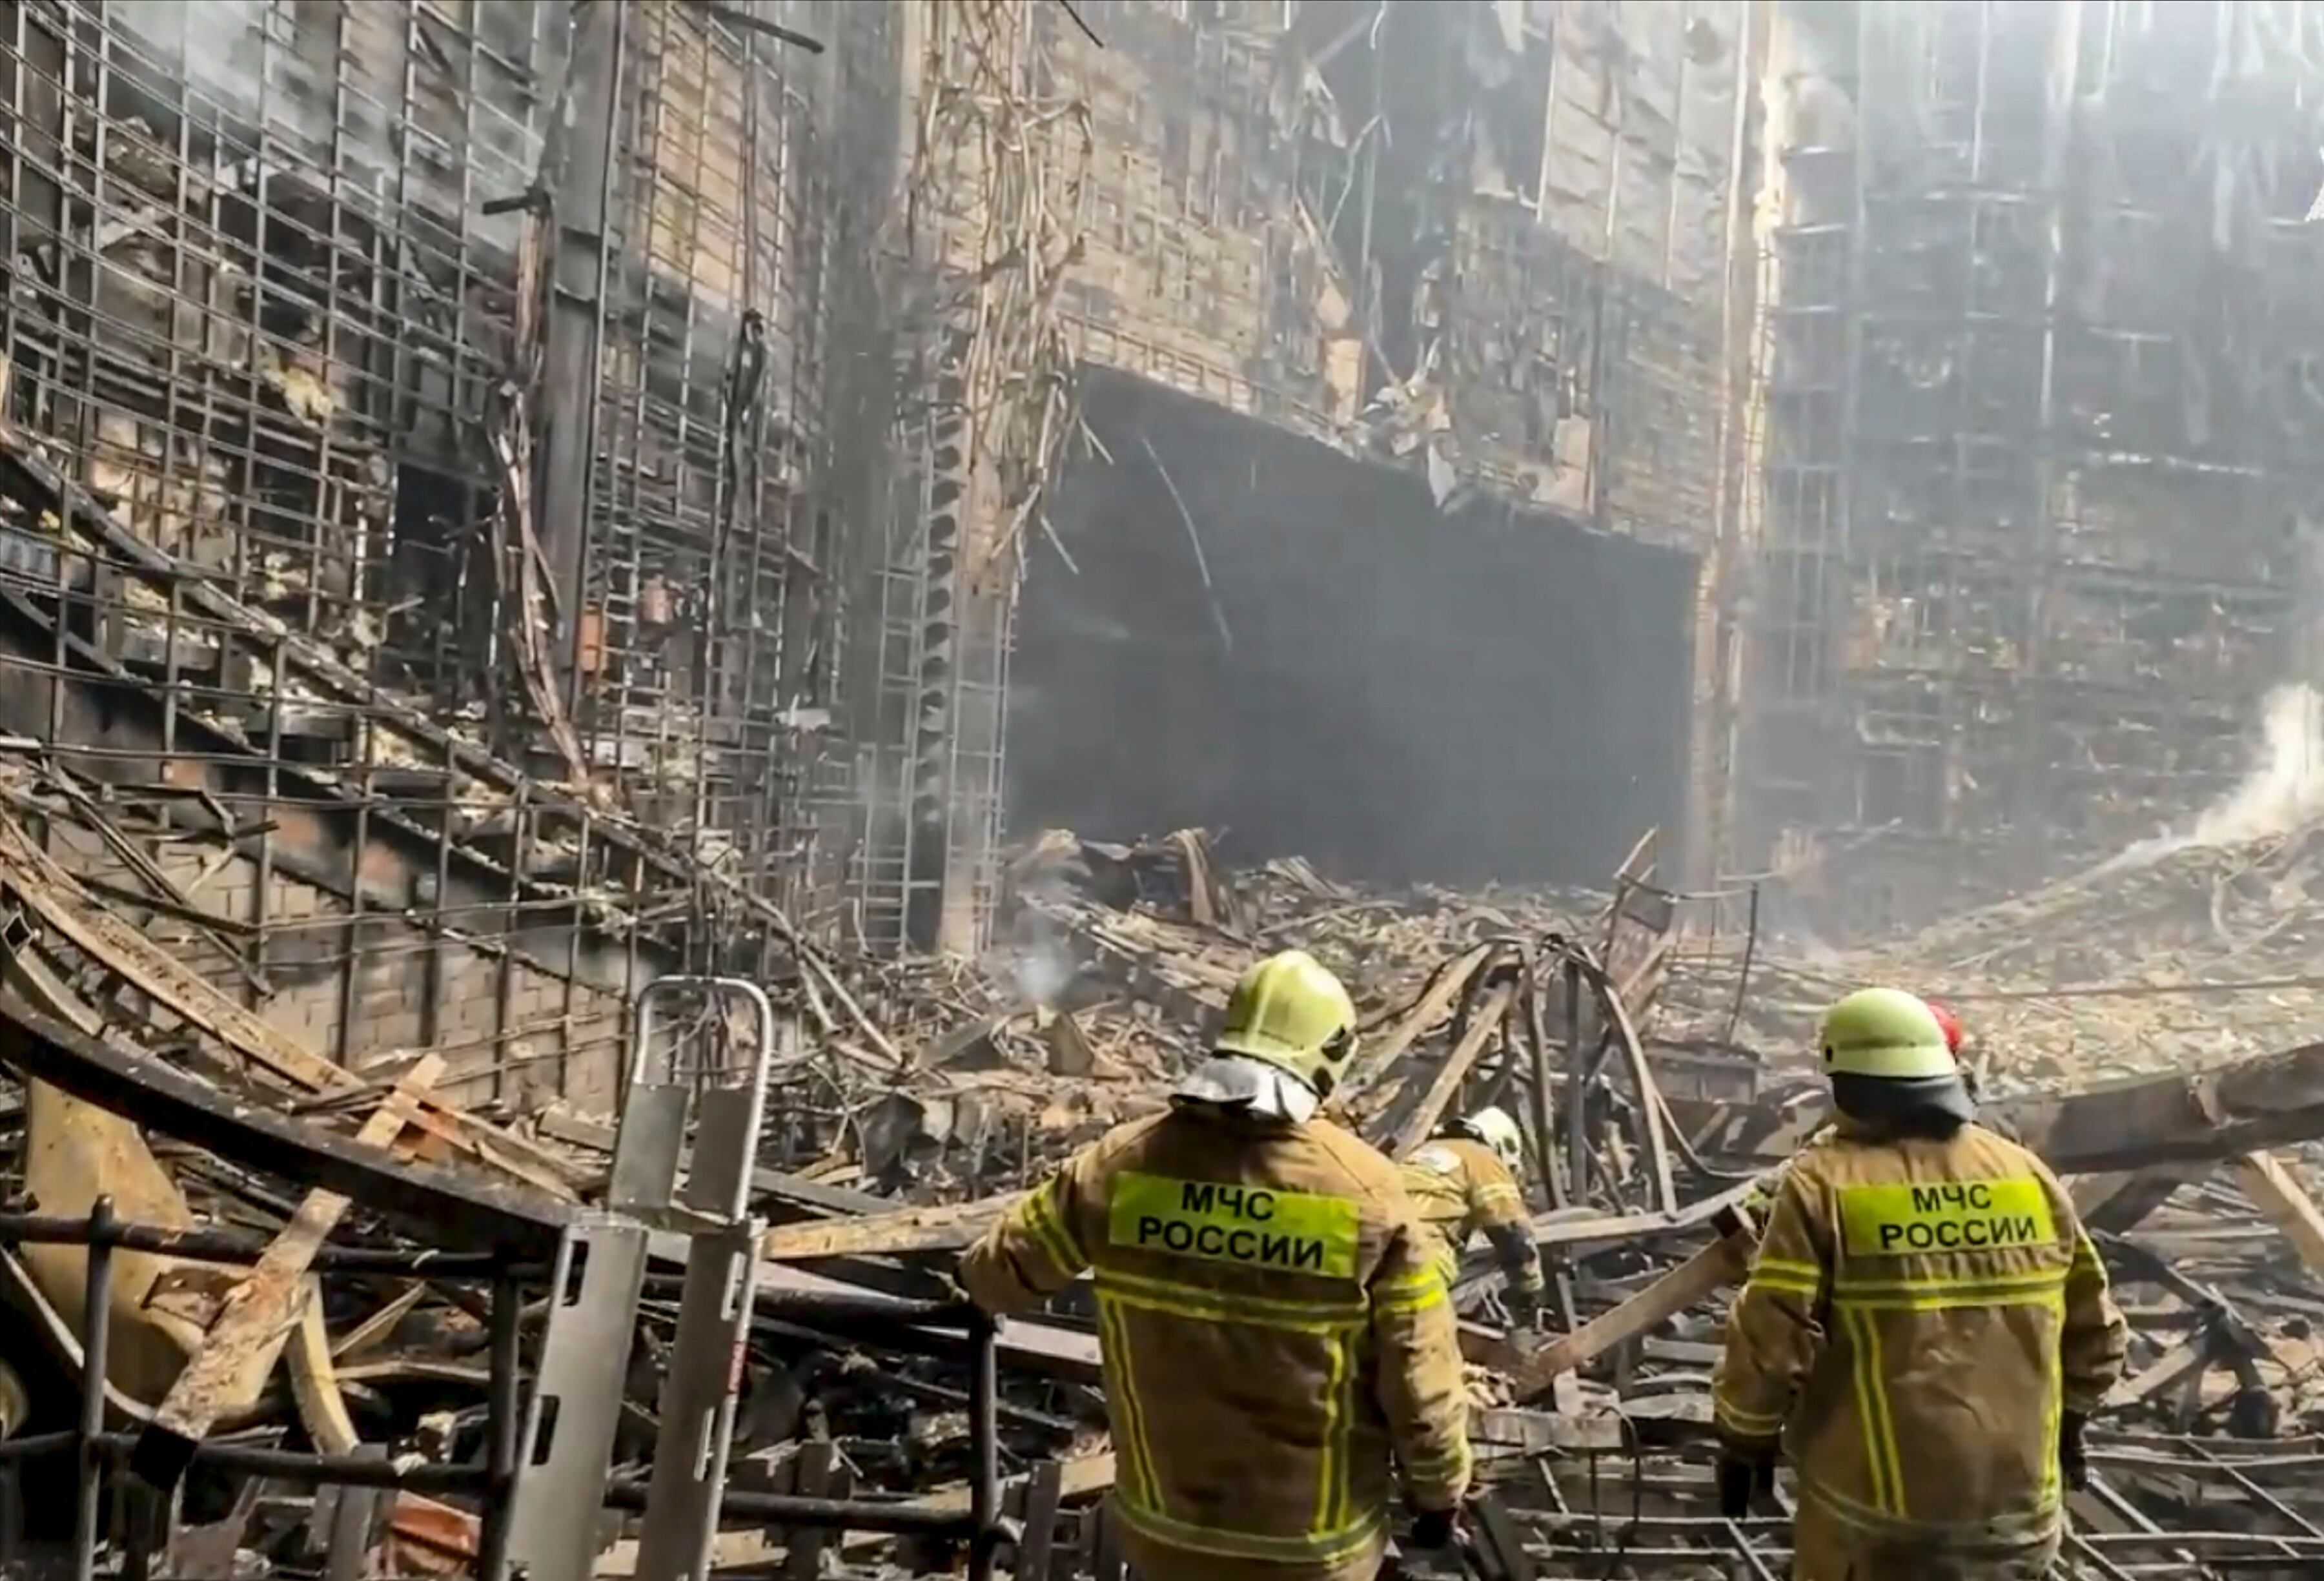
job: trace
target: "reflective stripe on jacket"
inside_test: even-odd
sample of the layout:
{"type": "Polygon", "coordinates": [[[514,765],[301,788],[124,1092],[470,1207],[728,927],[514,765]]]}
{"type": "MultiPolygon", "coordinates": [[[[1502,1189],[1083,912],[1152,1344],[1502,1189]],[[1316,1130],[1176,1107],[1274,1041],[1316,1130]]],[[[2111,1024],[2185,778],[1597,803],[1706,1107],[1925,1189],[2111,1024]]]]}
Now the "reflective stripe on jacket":
{"type": "Polygon", "coordinates": [[[1000,1222],[964,1256],[959,1276],[973,1299],[991,1312],[1024,1309],[1063,1288],[1085,1268],[1093,1272],[1120,1513],[1150,1544],[1198,1554],[1326,1567],[1376,1553],[1386,1542],[1392,1451],[1415,1505],[1440,1509],[1456,1505],[1471,1475],[1464,1388],[1454,1320],[1443,1282],[1427,1262],[1393,1165],[1355,1137],[1325,1122],[1253,1123],[1187,1107],[1122,1125],[1077,1155],[1000,1222]]]}
{"type": "Polygon", "coordinates": [[[1714,1385],[1714,1417],[1720,1436],[1743,1447],[1767,1447],[1779,1433],[1801,1478],[1803,1497],[1833,1521],[1882,1541],[1914,1537],[1941,1548],[2005,1548],[2044,1542],[2058,1529],[2060,1411],[2094,1412],[2121,1371],[2127,1333],[2091,1244],[2057,1179],[2033,1153],[1972,1123],[1948,1139],[1881,1139],[1846,1121],[1798,1154],[1783,1178],[1745,1288],[1732,1308],[1714,1385]]]}
{"type": "Polygon", "coordinates": [[[1473,1235],[1481,1231],[1492,1241],[1503,1272],[1512,1289],[1538,1295],[1544,1283],[1540,1262],[1517,1179],[1489,1147],[1464,1136],[1431,1139],[1401,1164],[1402,1183],[1428,1236],[1430,1255],[1448,1286],[1456,1281],[1461,1253],[1473,1235]]]}

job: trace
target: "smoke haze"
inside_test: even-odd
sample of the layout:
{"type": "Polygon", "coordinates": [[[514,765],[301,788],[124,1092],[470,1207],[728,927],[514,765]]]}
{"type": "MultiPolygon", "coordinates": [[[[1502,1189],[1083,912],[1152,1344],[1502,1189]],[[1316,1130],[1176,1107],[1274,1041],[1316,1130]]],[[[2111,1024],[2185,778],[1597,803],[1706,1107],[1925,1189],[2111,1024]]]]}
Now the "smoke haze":
{"type": "Polygon", "coordinates": [[[2146,865],[2183,850],[2231,846],[2290,832],[2324,812],[2324,694],[2307,682],[2282,686],[2270,692],[2263,704],[2263,739],[2255,766],[2241,783],[2198,815],[2189,830],[2139,842],[2102,865],[2100,873],[2146,865]]]}

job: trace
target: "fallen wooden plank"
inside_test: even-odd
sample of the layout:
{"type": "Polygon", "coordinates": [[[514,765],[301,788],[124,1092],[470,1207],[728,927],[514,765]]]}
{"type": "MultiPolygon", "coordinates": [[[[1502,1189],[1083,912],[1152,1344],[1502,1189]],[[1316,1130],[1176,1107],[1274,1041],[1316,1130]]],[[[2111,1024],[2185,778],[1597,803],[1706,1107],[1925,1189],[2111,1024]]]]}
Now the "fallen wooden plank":
{"type": "Polygon", "coordinates": [[[1476,1006],[1461,1040],[1438,1068],[1418,1105],[1405,1118],[1387,1149],[1392,1158],[1403,1159],[1428,1140],[1480,1053],[1505,1020],[1516,994],[1516,984],[1504,982],[1492,986],[1476,1006]]]}
{"type": "Polygon", "coordinates": [[[428,1286],[415,1281],[329,1345],[329,1355],[333,1363],[353,1359],[392,1333],[397,1325],[429,1296],[428,1286]]]}
{"type": "Polygon", "coordinates": [[[2201,1177],[2205,1165],[2172,1164],[2141,1170],[2080,1176],[2072,1182],[2070,1193],[2087,1230],[2123,1234],[2135,1228],[2157,1209],[2181,1186],[2201,1177]]]}
{"type": "Polygon", "coordinates": [[[2225,1160],[2268,1147],[2324,1136],[2324,1041],[2204,1070],[2126,1079],[2062,1095],[2031,1095],[1998,1101],[1990,1107],[2014,1120],[2020,1137],[2061,1174],[2136,1169],[2169,1162],[2225,1160]]]}
{"type": "Polygon", "coordinates": [[[551,1197],[568,1201],[578,1201],[577,1181],[585,1179],[567,1160],[554,1169],[541,1166],[545,1151],[475,1119],[433,1093],[406,1094],[392,1088],[384,1100],[398,1110],[408,1127],[436,1138],[453,1149],[551,1197]]]}
{"type": "MultiPolygon", "coordinates": [[[[755,1166],[751,1177],[754,1203],[771,1216],[823,1218],[888,1216],[897,1210],[893,1199],[807,1179],[801,1176],[755,1166]]],[[[618,1134],[615,1125],[554,1105],[534,1118],[542,1133],[555,1140],[611,1156],[618,1134]]],[[[605,1169],[582,1171],[582,1183],[589,1188],[602,1188],[608,1175],[605,1169]]],[[[691,1168],[691,1148],[680,1152],[680,1172],[691,1168]]]]}
{"type": "Polygon", "coordinates": [[[1618,1454],[1637,1448],[1637,1419],[1649,1415],[1679,1419],[1709,1415],[1707,1400],[1697,1412],[1692,1401],[1671,1401],[1666,1410],[1656,1410],[1653,1399],[1625,1402],[1622,1410],[1602,1410],[1586,1415],[1505,1407],[1486,1408],[1472,1414],[1471,1441],[1482,1458],[1497,1451],[1530,1456],[1549,1453],[1575,1454],[1618,1454]]]}
{"type": "MultiPolygon", "coordinates": [[[[861,1197],[878,1207],[857,1217],[789,1224],[773,1228],[761,1239],[761,1255],[772,1262],[796,1262],[813,1259],[936,1253],[964,1251],[1022,1194],[1012,1193],[971,1202],[924,1208],[897,1208],[882,1198],[861,1197]]],[[[1645,1211],[1614,1216],[1586,1209],[1556,1209],[1532,1221],[1536,1240],[1542,1247],[1582,1256],[1609,1246],[1696,1229],[1741,1200],[1752,1188],[1747,1183],[1673,1212],[1645,1211]]],[[[1471,1281],[1464,1276],[1461,1290],[1467,1292],[1471,1281]]],[[[857,1197],[820,1188],[835,1196],[857,1197]]]]}
{"type": "MultiPolygon", "coordinates": [[[[989,1224],[1016,1200],[1018,1193],[930,1208],[898,1208],[892,1199],[831,1186],[760,1166],[752,1171],[753,1201],[763,1214],[789,1223],[779,1223],[761,1242],[762,1256],[776,1262],[960,1251],[973,1244],[989,1224]]],[[[535,1118],[543,1135],[610,1155],[617,1135],[613,1125],[552,1105],[535,1118]]],[[[690,1164],[690,1150],[681,1155],[681,1171],[690,1164]]]]}
{"type": "MultiPolygon", "coordinates": [[[[132,1456],[139,1475],[159,1489],[175,1486],[198,1445],[222,1413],[243,1403],[234,1396],[237,1384],[266,1364],[260,1359],[281,1351],[312,1293],[307,1275],[318,1251],[351,1205],[347,1197],[319,1188],[309,1191],[252,1270],[226,1297],[224,1310],[143,1430],[132,1456]]],[[[405,1131],[409,1108],[389,1101],[366,1121],[355,1135],[359,1144],[385,1148],[405,1131]]],[[[394,1091],[409,1096],[432,1085],[447,1068],[442,1059],[430,1055],[411,1068],[399,1081],[394,1091]]]]}
{"type": "MultiPolygon", "coordinates": [[[[1059,1461],[1058,1497],[1062,1502],[1073,1502],[1104,1492],[1111,1488],[1115,1478],[1116,1456],[1109,1451],[1065,1458],[1059,1461]]],[[[905,1508],[944,1514],[967,1514],[971,1493],[964,1483],[936,1489],[906,1502],[905,1508]]],[[[1003,1488],[1027,1484],[1029,1476],[1012,1477],[1003,1488]]]]}
{"type": "Polygon", "coordinates": [[[396,1491],[380,1561],[382,1574],[401,1576],[450,1576],[475,1573],[481,1549],[481,1521],[476,1515],[410,1491],[396,1491]]]}
{"type": "Polygon", "coordinates": [[[1473,975],[1497,947],[1488,944],[1476,947],[1441,967],[1416,1001],[1376,1044],[1368,1040],[1359,1046],[1356,1066],[1344,1079],[1337,1096],[1342,1103],[1351,1103],[1382,1077],[1420,1035],[1446,1017],[1473,975]]]}
{"type": "Polygon", "coordinates": [[[862,1217],[806,1222],[778,1225],[767,1232],[761,1244],[761,1257],[775,1262],[847,1256],[874,1256],[958,1250],[973,1242],[989,1225],[1023,1198],[1020,1192],[971,1202],[894,1211],[862,1217]]]}
{"type": "Polygon", "coordinates": [[[294,1400],[300,1421],[318,1454],[337,1456],[353,1456],[361,1446],[361,1438],[347,1410],[324,1318],[319,1291],[309,1279],[299,1320],[287,1352],[294,1400]]]}
{"type": "MultiPolygon", "coordinates": [[[[1036,1318],[1015,1318],[1003,1326],[998,1339],[999,1356],[1003,1365],[1075,1382],[1096,1383],[1102,1380],[1099,1344],[1094,1336],[1036,1318]]],[[[784,1295],[811,1292],[884,1299],[862,1286],[787,1264],[772,1264],[762,1269],[757,1288],[761,1305],[778,1309],[784,1295]]],[[[648,1235],[650,1261],[666,1267],[684,1268],[690,1242],[683,1235],[658,1231],[648,1235]]]]}
{"type": "Polygon", "coordinates": [[[34,1010],[14,992],[0,992],[0,1062],[134,1122],[150,1133],[169,1136],[244,1165],[337,1192],[447,1251],[502,1251],[533,1259],[552,1256],[571,1215],[568,1205],[490,1178],[401,1160],[392,1152],[323,1129],[204,1084],[162,1062],[122,1050],[34,1010]]]}
{"type": "Polygon", "coordinates": [[[146,994],[169,1012],[242,1053],[296,1086],[318,1092],[356,1084],[353,1075],[293,1040],[221,993],[151,938],[99,907],[85,906],[69,875],[23,837],[15,821],[0,813],[0,864],[5,867],[5,885],[49,927],[93,960],[146,994]]]}
{"type": "Polygon", "coordinates": [[[1561,1373],[1575,1370],[1625,1342],[1644,1336],[1666,1320],[1744,1277],[1757,1238],[1740,1230],[1723,1236],[1695,1253],[1628,1300],[1533,1353],[1512,1374],[1512,1398],[1522,1403],[1547,1391],[1561,1373]]]}
{"type": "Polygon", "coordinates": [[[2235,1160],[2230,1168],[2238,1183],[2292,1244],[2310,1274],[2324,1281],[2324,1216],[2311,1197],[2273,1154],[2259,1151],[2235,1160]]]}
{"type": "Polygon", "coordinates": [[[1571,1257],[1587,1256],[1599,1250],[1698,1228],[1738,1207],[1759,1187],[1757,1181],[1740,1181],[1715,1196],[1696,1201],[1671,1212],[1651,1211],[1611,1215],[1583,1208],[1555,1209],[1535,1217],[1532,1224],[1536,1244],[1545,1250],[1560,1249],[1571,1257]]]}
{"type": "MultiPolygon", "coordinates": [[[[1980,1114],[1998,1128],[2006,1126],[2062,1176],[2137,1170],[2167,1164],[2218,1163],[2255,1151],[2324,1138],[2324,1042],[2314,1042],[2211,1068],[2129,1077],[2067,1092],[2019,1094],[1982,1103],[1980,1114]]],[[[1766,1109],[1732,1105],[1710,1140],[1723,1152],[1775,1162],[1789,1156],[1828,1115],[1821,1105],[1776,1117],[1766,1109]]]]}
{"type": "Polygon", "coordinates": [[[2172,1348],[2143,1372],[2119,1379],[2106,1397],[2107,1409],[2115,1410],[2132,1404],[2181,1383],[2208,1368],[2213,1346],[2212,1337],[2208,1328],[2172,1348]]]}

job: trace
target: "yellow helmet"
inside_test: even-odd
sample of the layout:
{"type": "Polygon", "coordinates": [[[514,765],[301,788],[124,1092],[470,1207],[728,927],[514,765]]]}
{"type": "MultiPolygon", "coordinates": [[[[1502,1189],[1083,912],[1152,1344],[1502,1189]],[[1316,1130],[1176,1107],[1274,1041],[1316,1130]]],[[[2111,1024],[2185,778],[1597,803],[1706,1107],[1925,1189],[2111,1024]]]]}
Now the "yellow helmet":
{"type": "Polygon", "coordinates": [[[1818,1040],[1828,1074],[1911,1082],[1959,1076],[1957,1065],[1941,1022],[1924,1001],[1902,990],[1875,987],[1850,993],[1824,1013],[1818,1040]]]}
{"type": "Polygon", "coordinates": [[[1356,1010],[1347,990],[1333,974],[1305,951],[1283,951],[1257,963],[1243,975],[1231,994],[1223,1027],[1213,1046],[1220,1052],[1240,1054],[1271,1064],[1299,1078],[1320,1096],[1329,1096],[1355,1051],[1356,1010]]]}

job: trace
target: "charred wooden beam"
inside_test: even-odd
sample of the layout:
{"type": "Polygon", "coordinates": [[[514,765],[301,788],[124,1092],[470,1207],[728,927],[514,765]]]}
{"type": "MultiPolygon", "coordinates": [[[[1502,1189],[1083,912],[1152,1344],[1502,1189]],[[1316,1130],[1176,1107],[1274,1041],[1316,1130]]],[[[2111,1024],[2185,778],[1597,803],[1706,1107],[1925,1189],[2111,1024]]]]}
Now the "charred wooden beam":
{"type": "Polygon", "coordinates": [[[2258,1151],[2236,1160],[2232,1168],[2237,1182],[2291,1242],[2311,1275],[2324,1281],[2324,1213],[2278,1160],[2266,1151],[2258,1151]]]}
{"type": "Polygon", "coordinates": [[[416,1236],[447,1248],[498,1251],[532,1260],[552,1255],[570,1219],[567,1207],[533,1192],[401,1159],[387,1148],[364,1144],[206,1085],[160,1062],[110,1047],[32,1010],[14,994],[0,993],[0,1062],[156,1132],[255,1169],[338,1193],[416,1236]]]}
{"type": "Polygon", "coordinates": [[[1416,1108],[1405,1119],[1386,1150],[1394,1158],[1404,1159],[1428,1139],[1480,1053],[1500,1027],[1517,993],[1516,984],[1505,982],[1489,988],[1460,1040],[1438,1069],[1416,1108]]]}
{"type": "Polygon", "coordinates": [[[1447,1015],[1496,947],[1487,944],[1478,946],[1440,966],[1423,991],[1377,1044],[1360,1044],[1354,1066],[1342,1082],[1338,1096],[1342,1105],[1352,1104],[1383,1078],[1418,1037],[1447,1015]]]}
{"type": "Polygon", "coordinates": [[[2071,1194],[2076,1208],[2089,1231],[2124,1234],[2135,1228],[2164,1203],[2178,1188],[2202,1175],[2203,1169],[2199,1165],[2173,1164],[2131,1171],[2118,1171],[2086,1177],[2075,1182],[2071,1194]]]}
{"type": "MultiPolygon", "coordinates": [[[[173,1488],[191,1462],[194,1450],[224,1412],[244,1403],[259,1386],[312,1296],[306,1276],[320,1249],[351,1205],[346,1196],[321,1188],[311,1190],[254,1268],[226,1297],[224,1310],[173,1384],[139,1439],[132,1466],[156,1488],[173,1488]]],[[[406,1127],[409,1105],[391,1101],[398,1094],[408,1099],[434,1084],[445,1068],[441,1057],[429,1055],[406,1073],[391,1096],[355,1134],[356,1144],[391,1150],[406,1127]]]]}
{"type": "MultiPolygon", "coordinates": [[[[2143,1170],[2162,1165],[2218,1162],[2264,1148],[2324,1137],[2324,1041],[2208,1069],[2126,1078],[2065,1093],[2017,1095],[1980,1105],[1983,1119],[2015,1134],[2063,1175],[2143,1170]]],[[[1762,1106],[1687,1105],[1703,1122],[1693,1130],[1722,1152],[1775,1162],[1789,1156],[1825,1117],[1821,1105],[1779,1114],[1762,1106]]]]}
{"type": "Polygon", "coordinates": [[[2324,1041],[2208,1070],[2128,1079],[2059,1096],[2035,1095],[2000,1100],[1987,1107],[2014,1124],[2019,1136],[2061,1174],[2139,1169],[2167,1162],[2221,1160],[2272,1146],[2324,1137],[2324,1041]]]}
{"type": "Polygon", "coordinates": [[[1741,1278],[1748,1268],[1757,1237],[1748,1224],[1738,1222],[1717,1240],[1664,1274],[1645,1290],[1575,1330],[1535,1351],[1513,1372],[1513,1397],[1522,1403],[1551,1389],[1557,1377],[1630,1340],[1642,1337],[1664,1322],[1741,1278]]]}
{"type": "Polygon", "coordinates": [[[779,1225],[769,1231],[761,1242],[761,1256],[773,1262],[799,1262],[828,1258],[960,1250],[974,1241],[992,1221],[1020,1199],[1020,1194],[1013,1194],[966,1203],[885,1212],[871,1216],[831,1219],[779,1225]]]}

